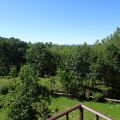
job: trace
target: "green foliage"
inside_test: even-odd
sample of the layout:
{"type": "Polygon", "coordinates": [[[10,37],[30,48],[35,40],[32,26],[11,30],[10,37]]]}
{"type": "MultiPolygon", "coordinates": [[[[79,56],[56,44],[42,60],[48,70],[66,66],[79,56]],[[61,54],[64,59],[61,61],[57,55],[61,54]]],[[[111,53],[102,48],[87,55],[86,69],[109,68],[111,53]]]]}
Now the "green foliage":
{"type": "Polygon", "coordinates": [[[26,57],[29,64],[33,64],[32,65],[38,76],[42,76],[43,77],[45,75],[55,75],[56,73],[57,66],[56,61],[54,56],[46,47],[43,43],[35,43],[37,44],[30,45],[29,49],[27,51],[26,57]]]}
{"type": "Polygon", "coordinates": [[[14,78],[17,77],[17,70],[16,66],[12,66],[10,69],[10,74],[9,72],[10,77],[14,78]]]}
{"type": "Polygon", "coordinates": [[[104,98],[104,94],[102,93],[95,93],[94,96],[94,98],[95,96],[94,101],[99,102],[105,102],[104,98]]]}
{"type": "MultiPolygon", "coordinates": [[[[71,93],[73,91],[80,94],[85,94],[85,92],[88,88],[90,89],[94,89],[91,91],[96,91],[96,88],[99,91],[103,89],[101,88],[98,89],[97,85],[97,81],[99,81],[99,86],[104,86],[109,89],[105,92],[106,97],[116,98],[119,99],[120,97],[120,42],[120,28],[117,28],[117,29],[114,33],[107,37],[101,40],[101,42],[97,41],[94,45],[87,45],[86,43],[82,45],[57,45],[50,43],[37,43],[33,44],[29,43],[28,44],[19,40],[20,39],[10,38],[4,38],[0,37],[0,75],[8,75],[9,72],[12,77],[15,77],[18,73],[21,66],[26,63],[31,65],[33,66],[33,70],[37,76],[38,77],[48,77],[55,76],[57,72],[57,69],[60,74],[62,84],[64,87],[66,91],[71,93]],[[16,68],[14,67],[12,66],[16,66],[16,68]]],[[[54,87],[55,86],[57,85],[51,79],[51,85],[52,83],[54,87]]]]}
{"type": "Polygon", "coordinates": [[[11,66],[15,66],[13,65],[17,66],[17,70],[19,70],[21,65],[21,64],[25,63],[25,56],[27,45],[25,42],[18,40],[20,39],[10,38],[4,38],[0,37],[0,75],[8,75],[9,73],[9,69],[10,71],[11,66]]]}
{"type": "Polygon", "coordinates": [[[44,120],[46,120],[50,115],[50,111],[48,107],[49,103],[50,105],[50,100],[49,93],[47,89],[39,85],[37,81],[37,77],[36,77],[33,69],[30,65],[26,65],[21,68],[19,83],[16,85],[16,89],[11,92],[12,96],[12,99],[9,101],[11,102],[10,107],[10,112],[8,114],[8,120],[37,120],[38,118],[39,117],[44,120]]]}
{"type": "Polygon", "coordinates": [[[7,94],[9,89],[7,85],[4,85],[0,87],[0,94],[2,95],[6,95],[7,94]]]}
{"type": "Polygon", "coordinates": [[[62,70],[61,72],[61,69],[58,73],[59,77],[60,75],[62,85],[63,85],[66,92],[72,94],[76,95],[75,96],[79,94],[79,96],[81,92],[82,94],[82,89],[83,91],[82,87],[83,89],[82,82],[77,75],[77,74],[74,73],[76,72],[62,70]]]}
{"type": "Polygon", "coordinates": [[[68,92],[74,94],[78,95],[76,96],[80,96],[84,97],[85,93],[85,88],[83,84],[86,79],[91,79],[89,78],[90,70],[90,65],[91,65],[94,58],[93,58],[92,54],[92,50],[90,46],[89,47],[86,43],[82,46],[78,47],[75,48],[77,49],[74,49],[73,53],[67,56],[66,58],[67,58],[62,67],[61,66],[59,71],[60,72],[58,72],[61,78],[63,84],[67,91],[68,92]]]}
{"type": "Polygon", "coordinates": [[[53,76],[49,78],[40,78],[39,82],[40,84],[41,85],[47,88],[52,92],[65,92],[65,89],[61,82],[60,77],[56,76],[53,76]]]}

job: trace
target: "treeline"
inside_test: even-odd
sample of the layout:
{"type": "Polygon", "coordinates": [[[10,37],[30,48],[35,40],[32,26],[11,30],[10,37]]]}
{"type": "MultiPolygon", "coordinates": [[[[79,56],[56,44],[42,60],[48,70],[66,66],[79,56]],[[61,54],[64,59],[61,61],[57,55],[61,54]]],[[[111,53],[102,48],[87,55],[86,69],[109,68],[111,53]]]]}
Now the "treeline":
{"type": "Polygon", "coordinates": [[[36,73],[39,77],[43,77],[45,75],[54,75],[56,74],[57,66],[57,57],[48,49],[52,46],[51,42],[50,44],[46,43],[46,44],[41,43],[37,43],[33,44],[24,42],[25,41],[20,41],[19,39],[11,38],[4,38],[0,37],[0,75],[2,76],[6,76],[11,74],[11,70],[13,70],[13,68],[16,68],[16,73],[18,74],[21,67],[25,64],[29,64],[33,66],[36,72],[36,73]]]}
{"type": "Polygon", "coordinates": [[[66,89],[67,93],[75,94],[80,96],[89,97],[94,95],[96,91],[103,94],[104,96],[112,98],[120,98],[120,43],[120,30],[118,27],[117,29],[114,33],[102,40],[100,41],[102,42],[96,41],[97,42],[93,45],[87,45],[86,43],[83,45],[57,45],[50,43],[27,43],[14,38],[4,38],[0,37],[0,76],[14,75],[16,72],[15,76],[19,75],[19,71],[22,66],[26,64],[32,66],[37,76],[40,77],[55,76],[59,76],[63,85],[66,89]]]}

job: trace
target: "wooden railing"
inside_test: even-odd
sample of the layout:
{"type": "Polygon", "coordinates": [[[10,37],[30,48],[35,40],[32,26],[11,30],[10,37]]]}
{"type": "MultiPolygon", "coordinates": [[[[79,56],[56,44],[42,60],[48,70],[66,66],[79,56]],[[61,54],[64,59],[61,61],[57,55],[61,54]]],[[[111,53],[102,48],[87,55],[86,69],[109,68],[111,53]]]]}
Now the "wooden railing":
{"type": "Polygon", "coordinates": [[[52,117],[47,120],[55,120],[64,116],[66,116],[66,120],[69,120],[69,113],[71,113],[71,112],[76,110],[79,109],[80,111],[80,116],[79,120],[83,120],[84,116],[83,118],[83,111],[84,109],[89,111],[93,113],[94,115],[95,113],[95,116],[96,120],[99,120],[100,117],[106,120],[113,120],[113,119],[106,116],[88,107],[84,105],[80,104],[78,105],[77,105],[67,110],[52,117]]]}

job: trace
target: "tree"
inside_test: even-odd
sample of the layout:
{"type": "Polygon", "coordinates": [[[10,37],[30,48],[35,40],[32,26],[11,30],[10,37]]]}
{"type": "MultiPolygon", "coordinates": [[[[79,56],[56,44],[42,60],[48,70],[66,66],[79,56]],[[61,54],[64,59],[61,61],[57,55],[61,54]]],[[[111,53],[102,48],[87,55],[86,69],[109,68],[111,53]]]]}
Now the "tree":
{"type": "Polygon", "coordinates": [[[31,65],[33,66],[35,71],[36,71],[38,76],[51,75],[55,75],[56,73],[57,66],[55,57],[54,56],[46,47],[43,43],[38,43],[30,45],[29,50],[28,48],[26,57],[29,64],[33,64],[31,65]]]}
{"type": "Polygon", "coordinates": [[[103,85],[107,87],[107,97],[118,98],[120,98],[119,94],[120,94],[119,88],[120,84],[120,33],[118,28],[116,32],[115,32],[111,35],[103,40],[102,39],[102,43],[95,44],[94,47],[94,51],[97,56],[97,59],[92,63],[90,67],[90,71],[91,77],[95,79],[95,81],[99,80],[102,86],[104,86],[103,85]]]}
{"type": "Polygon", "coordinates": [[[17,68],[17,70],[18,72],[21,66],[21,64],[24,64],[25,62],[25,57],[27,45],[28,44],[24,42],[19,40],[20,39],[10,38],[4,38],[0,37],[0,75],[8,75],[9,73],[9,69],[10,71],[11,66],[16,66],[17,68]]]}
{"type": "Polygon", "coordinates": [[[110,87],[111,89],[111,93],[112,97],[117,98],[119,98],[120,96],[119,97],[120,92],[119,88],[120,84],[120,49],[116,48],[118,47],[113,44],[108,44],[106,47],[105,56],[106,60],[105,58],[106,68],[104,74],[104,78],[106,86],[110,87]]]}
{"type": "Polygon", "coordinates": [[[49,116],[50,118],[50,110],[48,108],[49,103],[50,105],[50,100],[49,93],[47,89],[43,87],[38,84],[36,76],[34,72],[34,71],[30,65],[26,65],[21,68],[20,77],[20,79],[18,83],[15,88],[16,88],[14,92],[13,90],[12,93],[13,98],[9,101],[11,102],[10,107],[10,112],[8,114],[8,120],[36,120],[40,117],[42,120],[46,120],[49,116]]]}
{"type": "Polygon", "coordinates": [[[66,56],[66,60],[61,68],[61,73],[60,71],[61,77],[61,79],[63,84],[71,94],[72,90],[73,91],[75,95],[75,93],[76,93],[80,95],[83,95],[85,90],[85,88],[83,84],[88,78],[89,72],[90,74],[90,69],[89,69],[91,62],[91,56],[92,52],[91,47],[86,44],[82,45],[84,46],[75,47],[77,48],[72,51],[74,52],[70,52],[72,53],[66,56]]]}

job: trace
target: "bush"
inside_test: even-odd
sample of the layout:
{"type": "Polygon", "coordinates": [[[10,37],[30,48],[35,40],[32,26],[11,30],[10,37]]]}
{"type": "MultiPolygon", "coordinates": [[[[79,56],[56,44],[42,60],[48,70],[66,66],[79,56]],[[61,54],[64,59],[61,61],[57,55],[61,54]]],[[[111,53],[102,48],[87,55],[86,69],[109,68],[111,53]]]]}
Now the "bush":
{"type": "Polygon", "coordinates": [[[1,105],[0,103],[0,109],[4,108],[3,107],[2,103],[1,105]]]}
{"type": "Polygon", "coordinates": [[[94,101],[99,102],[105,102],[104,95],[103,93],[95,93],[95,96],[94,101]]]}
{"type": "Polygon", "coordinates": [[[10,71],[9,75],[14,78],[17,76],[17,70],[16,66],[12,66],[10,70],[10,71]]]}
{"type": "Polygon", "coordinates": [[[0,94],[5,95],[8,93],[8,88],[9,90],[8,86],[4,85],[5,86],[0,87],[0,94]]]}

